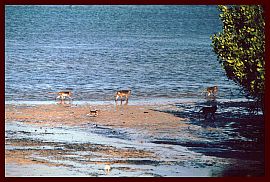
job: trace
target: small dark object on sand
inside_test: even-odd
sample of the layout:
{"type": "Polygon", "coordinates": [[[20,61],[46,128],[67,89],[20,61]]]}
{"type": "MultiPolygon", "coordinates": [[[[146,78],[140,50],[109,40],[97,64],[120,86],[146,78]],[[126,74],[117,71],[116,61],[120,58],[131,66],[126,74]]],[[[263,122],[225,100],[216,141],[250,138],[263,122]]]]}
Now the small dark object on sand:
{"type": "Polygon", "coordinates": [[[100,110],[90,110],[90,113],[88,113],[92,116],[96,116],[99,115],[100,110]]]}
{"type": "Polygon", "coordinates": [[[202,107],[202,108],[199,112],[199,121],[200,119],[200,113],[202,110],[202,114],[203,114],[206,121],[208,114],[211,114],[211,117],[210,118],[214,120],[215,118],[215,113],[217,109],[217,105],[213,105],[215,106],[202,107]]]}

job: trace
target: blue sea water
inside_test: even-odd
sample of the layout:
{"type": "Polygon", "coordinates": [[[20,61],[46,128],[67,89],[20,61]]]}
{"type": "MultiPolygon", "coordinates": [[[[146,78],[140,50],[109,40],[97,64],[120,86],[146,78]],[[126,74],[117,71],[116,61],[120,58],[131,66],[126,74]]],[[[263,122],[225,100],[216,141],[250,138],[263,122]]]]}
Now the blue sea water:
{"type": "Polygon", "coordinates": [[[116,89],[132,89],[132,95],[131,99],[160,98],[176,99],[183,98],[201,98],[201,92],[206,86],[219,85],[219,97],[226,98],[239,98],[239,90],[237,85],[228,80],[212,49],[210,36],[222,30],[222,25],[218,17],[219,13],[216,6],[181,5],[128,5],[97,5],[79,6],[75,5],[57,6],[41,6],[30,5],[26,6],[5,6],[5,101],[44,101],[51,100],[54,96],[47,93],[63,90],[73,90],[75,100],[101,100],[105,101],[112,100],[116,89]]]}

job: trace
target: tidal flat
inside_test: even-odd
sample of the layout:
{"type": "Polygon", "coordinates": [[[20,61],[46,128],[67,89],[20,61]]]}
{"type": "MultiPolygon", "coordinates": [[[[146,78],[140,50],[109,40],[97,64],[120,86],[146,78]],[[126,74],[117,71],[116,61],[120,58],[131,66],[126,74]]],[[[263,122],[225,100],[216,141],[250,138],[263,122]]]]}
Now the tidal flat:
{"type": "Polygon", "coordinates": [[[163,177],[169,176],[186,177],[203,176],[207,177],[218,176],[264,176],[264,121],[262,115],[251,115],[246,109],[248,103],[238,102],[219,103],[219,108],[214,121],[198,119],[198,103],[188,102],[184,103],[175,103],[144,105],[127,105],[104,104],[98,105],[80,104],[6,104],[5,109],[5,176],[84,176],[95,177],[99,176],[126,177],[138,177],[142,176],[163,177]],[[101,112],[96,117],[88,113],[92,109],[97,109],[101,112]],[[105,170],[105,166],[109,166],[109,170],[105,170]]]}

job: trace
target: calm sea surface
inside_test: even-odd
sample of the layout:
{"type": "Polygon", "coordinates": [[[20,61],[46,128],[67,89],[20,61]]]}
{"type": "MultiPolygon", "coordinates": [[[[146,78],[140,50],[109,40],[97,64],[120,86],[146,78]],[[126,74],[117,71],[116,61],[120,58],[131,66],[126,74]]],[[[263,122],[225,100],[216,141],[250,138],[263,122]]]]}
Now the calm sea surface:
{"type": "Polygon", "coordinates": [[[132,89],[132,95],[131,99],[160,98],[176,99],[183,98],[199,98],[203,88],[217,84],[220,88],[219,98],[239,98],[237,86],[227,79],[212,50],[210,36],[214,33],[221,31],[221,24],[216,6],[107,6],[5,6],[5,95],[6,101],[44,101],[51,100],[54,96],[47,93],[63,90],[73,90],[75,100],[112,100],[116,89],[132,89]]]}

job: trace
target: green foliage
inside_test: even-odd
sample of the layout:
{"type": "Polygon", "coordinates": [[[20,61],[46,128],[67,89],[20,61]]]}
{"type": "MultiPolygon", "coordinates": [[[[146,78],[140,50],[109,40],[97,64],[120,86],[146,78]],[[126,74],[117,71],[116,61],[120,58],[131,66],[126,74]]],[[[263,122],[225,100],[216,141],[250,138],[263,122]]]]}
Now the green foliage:
{"type": "Polygon", "coordinates": [[[212,46],[214,51],[217,55],[219,61],[225,70],[228,78],[234,81],[242,87],[243,87],[247,94],[257,99],[262,100],[265,88],[265,23],[262,5],[240,5],[226,6],[222,5],[218,7],[221,13],[220,18],[223,24],[223,31],[219,33],[212,35],[212,46]]]}

